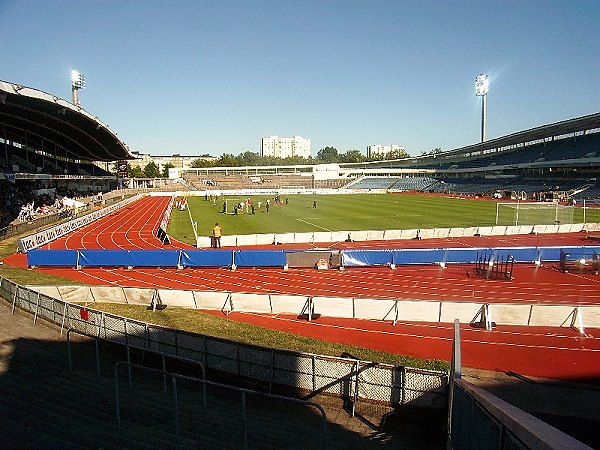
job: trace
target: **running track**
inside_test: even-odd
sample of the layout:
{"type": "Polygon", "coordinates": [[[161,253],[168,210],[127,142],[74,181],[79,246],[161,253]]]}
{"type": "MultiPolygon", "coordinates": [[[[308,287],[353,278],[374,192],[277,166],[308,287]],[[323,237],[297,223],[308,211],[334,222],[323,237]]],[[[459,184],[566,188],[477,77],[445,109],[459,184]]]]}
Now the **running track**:
{"type": "MultiPolygon", "coordinates": [[[[317,271],[313,269],[239,269],[235,272],[225,269],[155,269],[85,268],[79,271],[63,268],[36,269],[44,272],[75,279],[88,284],[267,293],[376,298],[404,298],[430,300],[564,304],[598,304],[599,276],[562,273],[553,265],[539,267],[519,264],[515,266],[512,282],[495,281],[472,277],[467,266],[453,266],[443,269],[436,266],[402,266],[394,270],[387,268],[358,268],[341,271],[317,271]]],[[[467,367],[517,373],[522,375],[596,383],[600,383],[600,329],[586,329],[586,336],[581,336],[570,328],[520,327],[499,326],[492,331],[471,328],[467,323],[461,327],[463,363],[467,367]]],[[[399,323],[393,326],[388,322],[361,320],[322,318],[310,323],[293,317],[240,313],[232,313],[229,318],[271,328],[317,338],[421,357],[449,360],[451,355],[452,325],[443,323],[399,323]]],[[[153,233],[169,203],[170,197],[145,197],[139,201],[50,244],[47,249],[179,249],[192,247],[179,241],[164,247],[153,233]]],[[[338,243],[336,249],[350,246],[422,248],[511,246],[583,245],[585,236],[580,234],[516,236],[494,238],[484,237],[360,243],[338,243]]],[[[26,255],[13,255],[5,259],[6,264],[26,266],[26,255]]]]}

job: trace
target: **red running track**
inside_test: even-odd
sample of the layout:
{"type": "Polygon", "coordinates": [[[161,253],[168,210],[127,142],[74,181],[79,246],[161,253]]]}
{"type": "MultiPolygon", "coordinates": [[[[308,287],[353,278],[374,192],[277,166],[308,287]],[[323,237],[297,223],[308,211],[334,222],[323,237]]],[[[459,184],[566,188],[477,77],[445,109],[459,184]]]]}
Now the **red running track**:
{"type": "MultiPolygon", "coordinates": [[[[472,277],[467,266],[450,266],[445,269],[434,266],[402,266],[394,270],[387,268],[356,268],[343,271],[317,271],[313,269],[239,269],[235,272],[225,269],[123,269],[85,268],[79,271],[62,268],[35,269],[91,284],[207,290],[371,298],[404,298],[428,300],[562,304],[598,304],[599,276],[561,273],[553,264],[537,268],[532,265],[520,264],[515,266],[512,282],[496,281],[472,277]]],[[[523,375],[600,383],[600,330],[588,329],[585,337],[568,328],[507,327],[499,326],[490,332],[462,325],[463,364],[469,367],[518,373],[523,375]]],[[[393,326],[388,322],[361,320],[322,318],[310,323],[291,317],[234,313],[228,317],[262,326],[308,336],[425,358],[450,360],[452,331],[450,324],[403,323],[393,326]]],[[[169,202],[170,197],[145,197],[139,201],[50,244],[51,249],[127,249],[192,248],[187,244],[176,242],[164,247],[154,233],[169,202]]],[[[485,237],[358,243],[337,243],[336,247],[397,247],[411,248],[572,245],[585,245],[585,235],[581,234],[485,237]]],[[[13,255],[5,259],[5,263],[26,266],[25,255],[13,255]]]]}

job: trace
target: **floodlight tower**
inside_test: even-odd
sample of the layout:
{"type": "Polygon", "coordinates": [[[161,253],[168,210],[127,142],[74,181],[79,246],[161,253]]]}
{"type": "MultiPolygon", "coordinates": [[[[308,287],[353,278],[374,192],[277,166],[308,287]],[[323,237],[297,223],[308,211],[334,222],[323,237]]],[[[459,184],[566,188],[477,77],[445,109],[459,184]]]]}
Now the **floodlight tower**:
{"type": "Polygon", "coordinates": [[[85,78],[84,74],[77,72],[79,71],[71,70],[71,82],[72,94],[73,104],[78,107],[80,107],[80,103],[78,94],[78,90],[83,89],[86,87],[85,78]]]}
{"type": "Polygon", "coordinates": [[[476,96],[482,97],[482,108],[481,131],[481,143],[485,142],[486,138],[487,114],[487,94],[489,90],[489,81],[488,76],[484,74],[480,74],[480,75],[476,77],[475,86],[475,90],[476,96]]]}

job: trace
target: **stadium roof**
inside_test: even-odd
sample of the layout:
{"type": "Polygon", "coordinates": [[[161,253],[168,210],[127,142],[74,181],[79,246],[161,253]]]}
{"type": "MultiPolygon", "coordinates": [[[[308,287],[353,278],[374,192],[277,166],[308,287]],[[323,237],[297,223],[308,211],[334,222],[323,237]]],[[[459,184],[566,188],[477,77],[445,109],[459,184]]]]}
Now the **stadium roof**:
{"type": "Polygon", "coordinates": [[[505,136],[453,150],[444,153],[468,153],[474,151],[503,148],[531,142],[543,140],[574,133],[582,132],[600,128],[600,113],[593,114],[545,125],[514,133],[505,136]]]}
{"type": "Polygon", "coordinates": [[[127,146],[102,122],[84,110],[63,99],[35,89],[0,80],[0,124],[3,128],[0,132],[0,138],[30,147],[47,151],[56,151],[57,156],[68,157],[74,159],[92,161],[112,161],[135,158],[129,152],[127,146]]]}

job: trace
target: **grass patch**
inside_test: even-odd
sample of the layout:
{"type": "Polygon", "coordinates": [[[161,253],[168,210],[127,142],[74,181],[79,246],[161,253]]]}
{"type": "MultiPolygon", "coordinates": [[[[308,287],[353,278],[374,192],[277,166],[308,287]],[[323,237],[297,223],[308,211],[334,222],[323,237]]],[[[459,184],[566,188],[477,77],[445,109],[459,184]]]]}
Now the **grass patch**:
{"type": "MultiPolygon", "coordinates": [[[[323,195],[306,194],[283,196],[284,207],[272,205],[267,213],[264,204],[270,196],[264,195],[251,196],[257,209],[255,214],[222,214],[223,196],[215,204],[201,196],[189,196],[188,201],[193,220],[197,222],[198,236],[209,236],[216,221],[221,225],[225,234],[233,235],[300,232],[374,230],[490,226],[496,224],[496,202],[482,199],[439,196],[423,196],[408,194],[379,194],[323,195]],[[318,208],[312,208],[315,200],[318,208]],[[258,202],[263,204],[258,209],[258,202]]],[[[182,211],[174,210],[169,228],[169,236],[195,246],[194,235],[187,210],[182,211]]],[[[600,222],[600,209],[587,209],[586,222],[600,222]]],[[[576,207],[573,219],[575,223],[583,223],[583,210],[576,207]]]]}
{"type": "MultiPolygon", "coordinates": [[[[60,285],[81,285],[81,283],[71,279],[53,276],[35,270],[19,268],[8,264],[0,264],[0,277],[8,279],[20,285],[49,285],[53,286],[60,285]]],[[[24,235],[14,237],[0,241],[0,260],[15,253],[17,248],[17,242],[20,238],[35,232],[31,231],[24,235]]]]}
{"type": "Polygon", "coordinates": [[[333,356],[341,356],[348,353],[361,360],[379,362],[425,369],[445,371],[449,370],[449,362],[436,360],[425,360],[402,355],[390,354],[365,348],[323,341],[260,327],[197,311],[182,308],[170,307],[163,310],[150,311],[145,306],[101,303],[94,303],[91,307],[106,312],[169,328],[172,328],[264,347],[333,356]]]}

